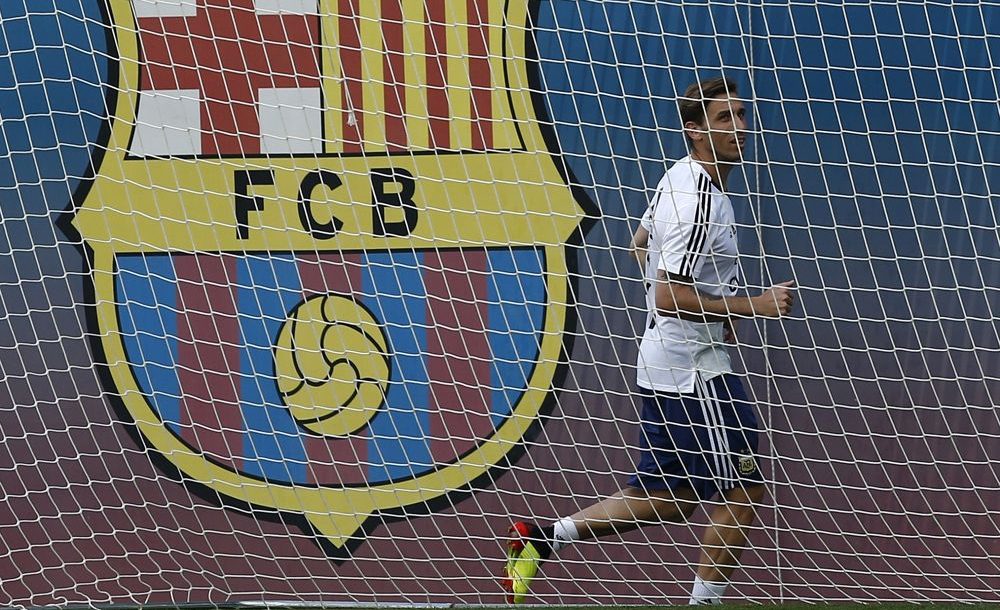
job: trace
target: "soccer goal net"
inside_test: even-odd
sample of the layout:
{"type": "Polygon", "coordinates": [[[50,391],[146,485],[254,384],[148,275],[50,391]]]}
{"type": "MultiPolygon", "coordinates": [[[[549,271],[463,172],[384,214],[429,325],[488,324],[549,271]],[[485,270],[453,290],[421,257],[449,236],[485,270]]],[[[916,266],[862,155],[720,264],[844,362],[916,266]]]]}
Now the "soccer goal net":
{"type": "MultiPolygon", "coordinates": [[[[763,477],[767,489],[724,597],[728,601],[1000,601],[1000,420],[997,412],[1000,154],[998,7],[988,2],[809,2],[586,0],[3,0],[0,14],[0,606],[199,604],[501,604],[508,527],[517,520],[549,525],[619,492],[640,466],[644,400],[636,385],[639,343],[648,326],[643,270],[628,246],[665,171],[689,152],[677,103],[690,83],[721,75],[733,80],[748,123],[746,146],[722,187],[732,200],[740,263],[738,294],[755,295],[778,281],[796,281],[796,308],[782,319],[741,319],[732,342],[662,339],[662,350],[726,349],[756,409],[761,441],[754,459],[731,462],[763,477]]],[[[687,603],[706,525],[721,518],[719,503],[707,502],[678,524],[643,519],[641,529],[572,544],[544,563],[527,599],[554,605],[687,603]]],[[[700,419],[718,433],[732,422],[719,404],[700,419]]],[[[657,455],[686,451],[675,425],[657,455]]],[[[704,454],[734,461],[724,434],[704,454]]]]}

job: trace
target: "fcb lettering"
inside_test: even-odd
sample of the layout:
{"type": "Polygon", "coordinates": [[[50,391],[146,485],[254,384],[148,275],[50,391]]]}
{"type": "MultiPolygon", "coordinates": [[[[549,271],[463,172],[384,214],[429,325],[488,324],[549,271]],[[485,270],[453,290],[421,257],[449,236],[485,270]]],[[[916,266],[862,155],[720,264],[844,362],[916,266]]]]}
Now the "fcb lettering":
{"type": "MultiPolygon", "coordinates": [[[[344,185],[344,181],[335,173],[323,169],[307,173],[300,184],[297,197],[299,221],[302,229],[318,240],[331,239],[344,228],[345,222],[342,218],[352,218],[358,221],[350,230],[356,233],[369,233],[376,236],[406,237],[414,230],[418,219],[418,206],[414,200],[415,178],[407,170],[390,168],[373,168],[369,179],[371,199],[361,204],[371,206],[370,216],[350,209],[343,213],[327,210],[323,219],[314,212],[318,189],[324,189],[327,195],[344,185]],[[362,222],[370,217],[370,224],[362,222]]],[[[273,187],[275,183],[274,171],[269,170],[237,171],[234,176],[235,203],[234,210],[237,238],[248,241],[251,231],[250,214],[264,211],[266,197],[250,193],[253,187],[273,187]]],[[[277,199],[287,199],[291,194],[275,193],[277,199]]],[[[346,202],[346,207],[353,208],[354,202],[346,202]]]]}

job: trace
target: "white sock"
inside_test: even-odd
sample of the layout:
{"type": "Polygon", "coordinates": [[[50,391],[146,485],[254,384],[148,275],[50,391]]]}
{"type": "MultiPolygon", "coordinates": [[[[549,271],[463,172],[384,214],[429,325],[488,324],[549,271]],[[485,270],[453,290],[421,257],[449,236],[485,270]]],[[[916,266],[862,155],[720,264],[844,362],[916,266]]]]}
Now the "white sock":
{"type": "Polygon", "coordinates": [[[553,539],[551,542],[551,547],[553,554],[564,548],[574,541],[579,540],[580,536],[578,529],[574,521],[568,518],[564,518],[554,524],[553,529],[553,539]]]}
{"type": "Polygon", "coordinates": [[[696,577],[692,589],[689,605],[710,605],[721,604],[728,582],[713,582],[703,581],[701,577],[696,577]]]}

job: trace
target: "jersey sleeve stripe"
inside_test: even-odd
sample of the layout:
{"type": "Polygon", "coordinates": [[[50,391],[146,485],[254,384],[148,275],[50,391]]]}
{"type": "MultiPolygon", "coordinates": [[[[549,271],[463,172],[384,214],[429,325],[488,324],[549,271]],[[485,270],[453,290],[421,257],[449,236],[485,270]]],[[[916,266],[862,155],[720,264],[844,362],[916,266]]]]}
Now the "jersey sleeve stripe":
{"type": "Polygon", "coordinates": [[[703,255],[703,250],[709,234],[709,222],[711,205],[710,184],[708,177],[704,177],[704,182],[705,188],[700,194],[700,204],[699,209],[701,213],[699,220],[701,231],[699,239],[692,252],[691,274],[693,278],[695,264],[698,257],[703,255]]]}
{"type": "Polygon", "coordinates": [[[686,252],[678,274],[689,277],[693,277],[693,271],[699,255],[707,237],[709,213],[711,204],[710,183],[707,176],[700,174],[697,186],[699,201],[693,228],[688,244],[686,252]]]}

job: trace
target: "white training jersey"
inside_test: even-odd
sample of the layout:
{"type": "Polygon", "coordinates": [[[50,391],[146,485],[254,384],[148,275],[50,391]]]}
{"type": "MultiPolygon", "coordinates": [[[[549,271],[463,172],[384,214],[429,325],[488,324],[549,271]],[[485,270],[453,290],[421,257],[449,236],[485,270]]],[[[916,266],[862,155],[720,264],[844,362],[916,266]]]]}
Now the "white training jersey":
{"type": "Polygon", "coordinates": [[[706,380],[732,370],[729,352],[723,340],[723,324],[691,322],[677,317],[658,315],[655,304],[655,287],[658,271],[693,279],[696,290],[719,298],[736,294],[738,283],[738,253],[734,213],[730,199],[711,183],[709,175],[701,165],[688,156],[673,165],[660,181],[641,224],[649,231],[646,279],[648,317],[639,352],[637,383],[643,388],[667,392],[692,393],[698,372],[706,380]]]}

